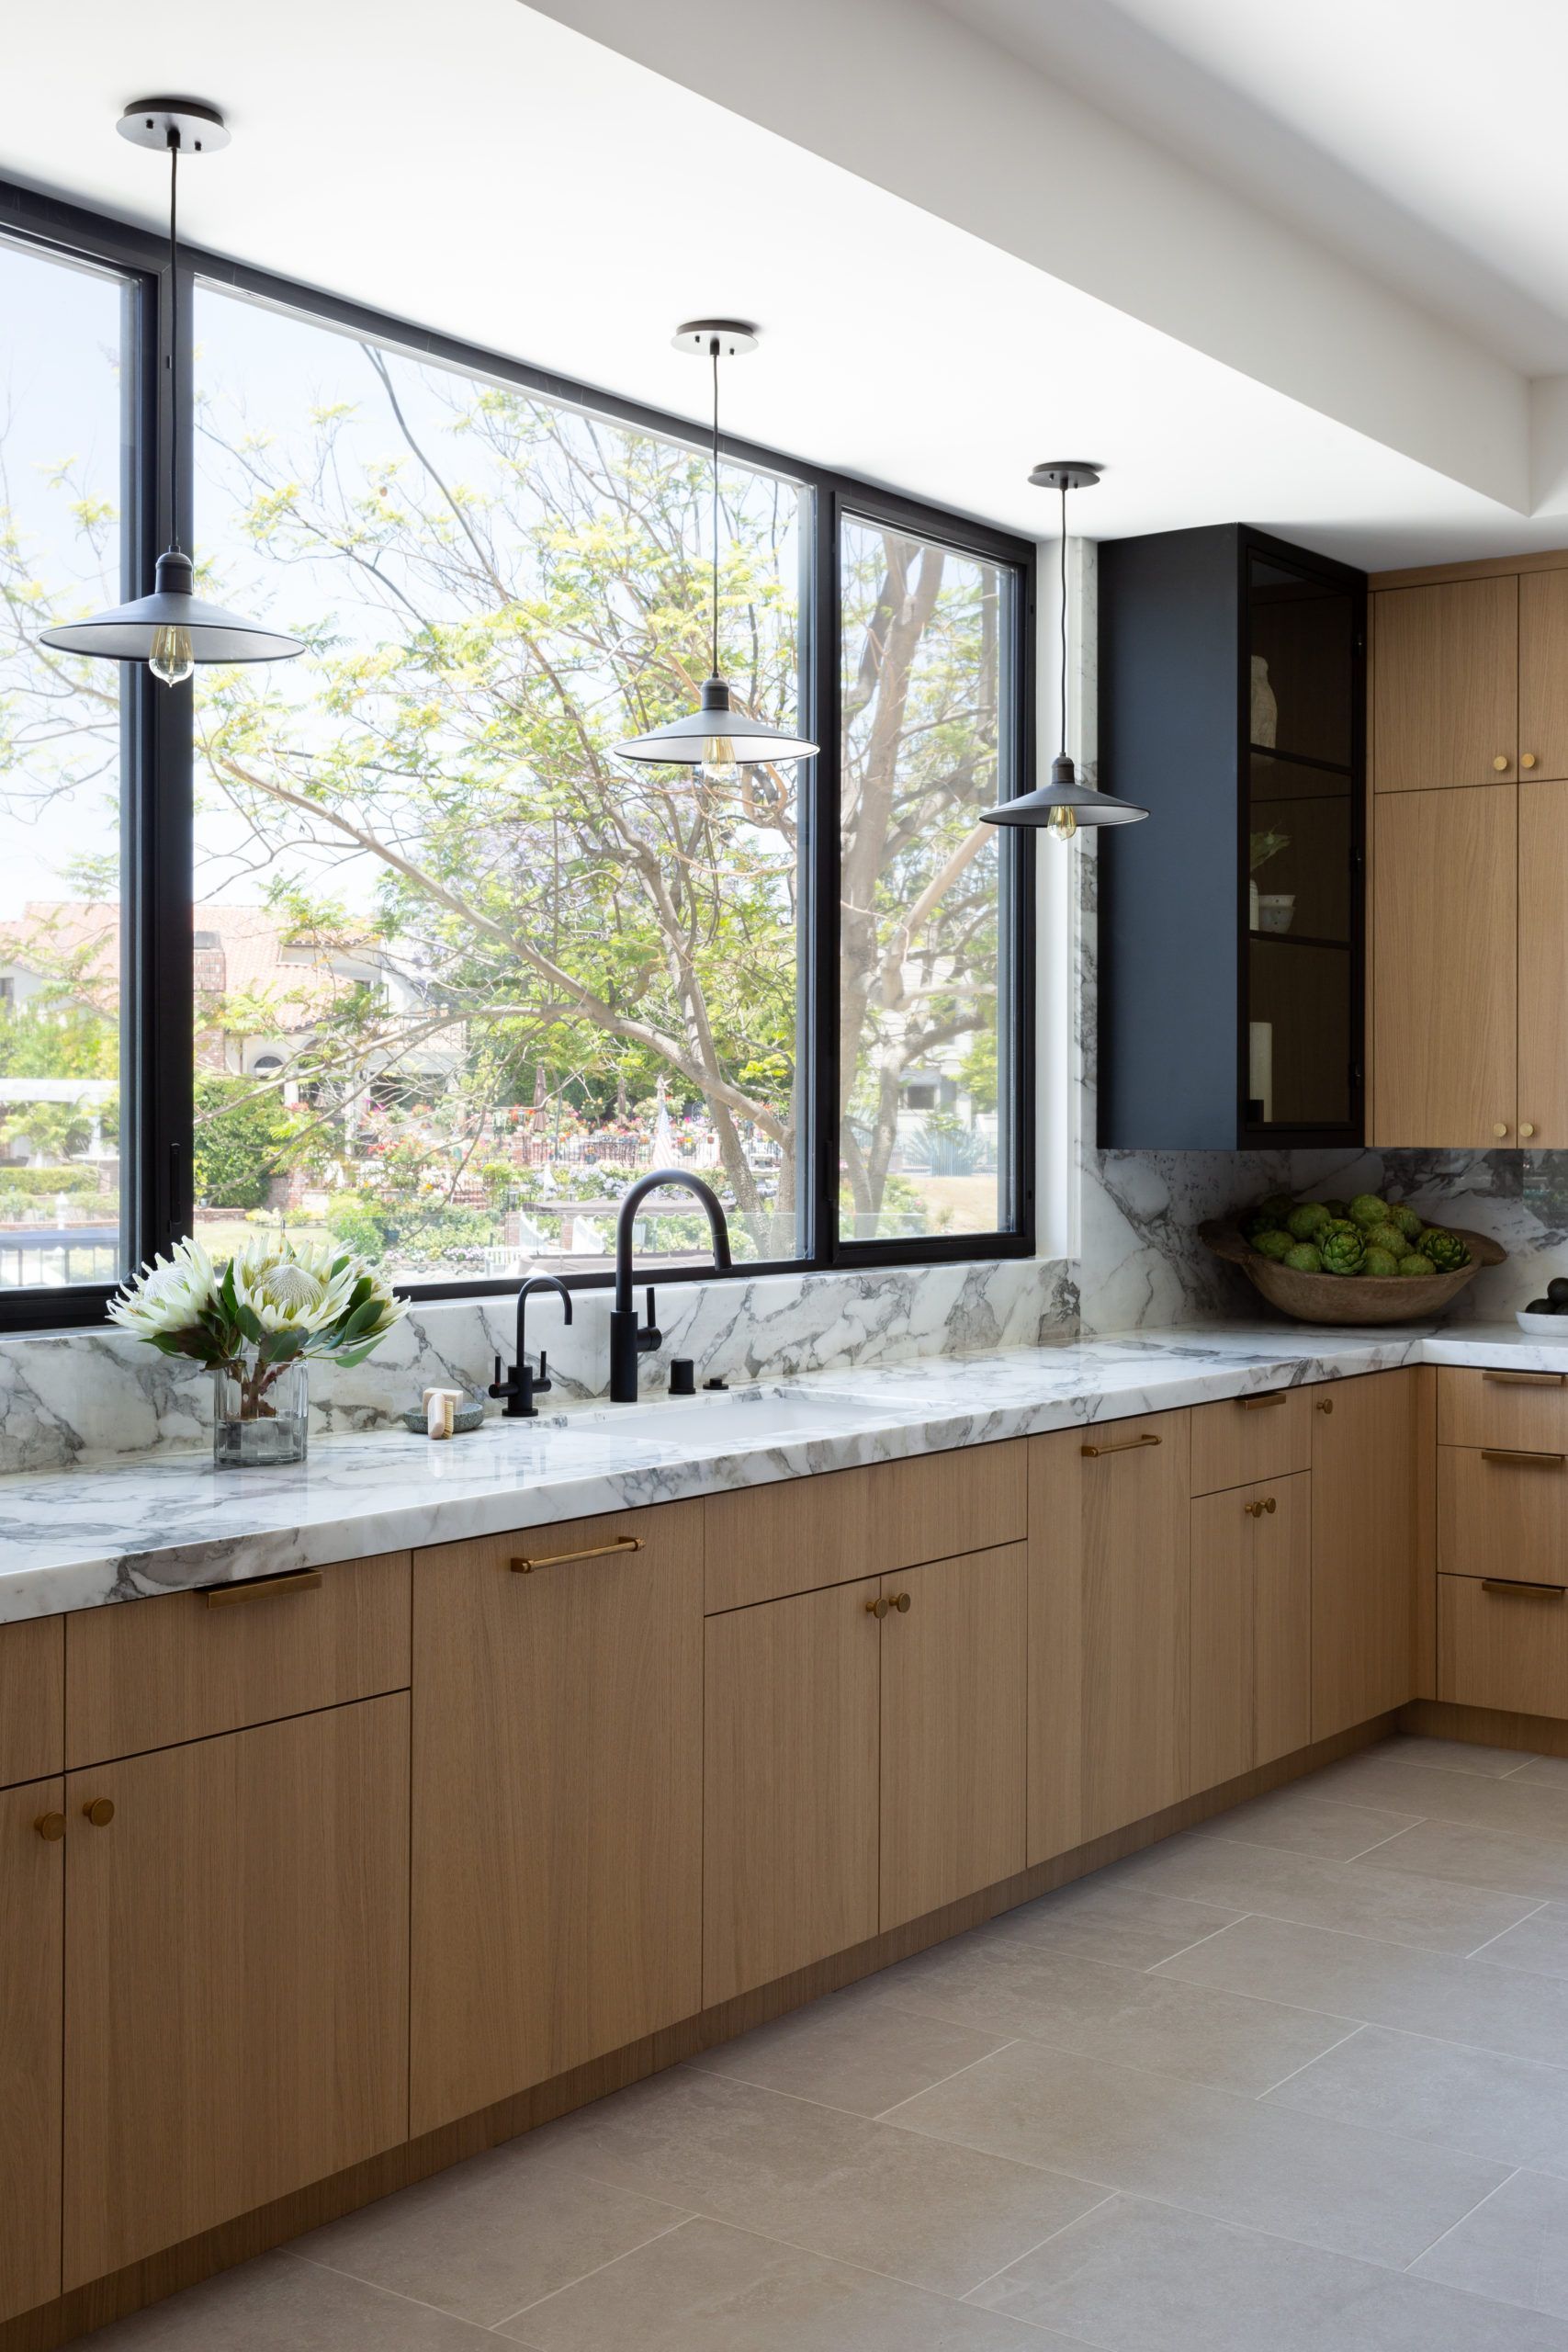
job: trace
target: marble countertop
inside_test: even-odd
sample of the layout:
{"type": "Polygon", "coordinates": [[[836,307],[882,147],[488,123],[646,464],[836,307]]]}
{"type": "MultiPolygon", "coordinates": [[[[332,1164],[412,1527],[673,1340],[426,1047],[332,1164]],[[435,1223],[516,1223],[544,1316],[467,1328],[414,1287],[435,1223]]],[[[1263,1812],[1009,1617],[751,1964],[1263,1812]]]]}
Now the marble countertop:
{"type": "Polygon", "coordinates": [[[1303,1328],[1196,1326],[978,1354],[926,1357],[739,1388],[716,1396],[587,1408],[529,1422],[491,1419],[476,1433],[441,1444],[391,1430],[315,1439],[307,1464],[271,1471],[215,1472],[209,1453],[162,1451],[0,1479],[0,1622],[41,1615],[678,1498],[1420,1363],[1568,1371],[1568,1344],[1527,1339],[1512,1325],[1316,1331],[1303,1328]]]}

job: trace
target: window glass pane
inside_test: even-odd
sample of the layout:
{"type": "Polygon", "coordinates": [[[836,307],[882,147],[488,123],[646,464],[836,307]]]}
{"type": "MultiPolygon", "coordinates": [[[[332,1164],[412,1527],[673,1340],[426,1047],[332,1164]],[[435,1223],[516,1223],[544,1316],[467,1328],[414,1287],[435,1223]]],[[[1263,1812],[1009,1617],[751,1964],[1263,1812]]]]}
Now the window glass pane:
{"type": "MultiPolygon", "coordinates": [[[[203,288],[197,302],[198,537],[208,594],[310,637],[299,662],[198,674],[195,956],[197,1230],[223,1248],[257,1224],[337,1234],[402,1280],[500,1279],[536,1266],[593,1272],[610,1262],[614,1203],[634,1174],[676,1163],[712,1182],[729,1213],[738,1260],[797,1256],[797,833],[794,771],[744,770],[732,785],[616,761],[610,747],[692,705],[706,670],[707,463],[701,453],[514,390],[405,359],[321,325],[203,288]]],[[[803,495],[797,484],[726,465],[721,478],[724,662],[742,707],[795,723],[803,495]]],[[[706,1259],[706,1225],[693,1204],[639,1237],[651,1258],[706,1259]]]]}
{"type": "Polygon", "coordinates": [[[60,654],[37,644],[42,628],[118,603],[135,590],[121,579],[121,281],[0,241],[0,314],[6,319],[6,368],[0,386],[0,1290],[114,1280],[125,1266],[120,1232],[120,667],[60,654]]]}
{"type": "Polygon", "coordinates": [[[998,1096],[999,833],[977,819],[1005,791],[999,736],[1004,604],[1012,575],[996,564],[852,516],[842,532],[842,756],[840,971],[840,1237],[856,1241],[992,1232],[1002,1223],[1000,1159],[1006,1148],[998,1096]]]}

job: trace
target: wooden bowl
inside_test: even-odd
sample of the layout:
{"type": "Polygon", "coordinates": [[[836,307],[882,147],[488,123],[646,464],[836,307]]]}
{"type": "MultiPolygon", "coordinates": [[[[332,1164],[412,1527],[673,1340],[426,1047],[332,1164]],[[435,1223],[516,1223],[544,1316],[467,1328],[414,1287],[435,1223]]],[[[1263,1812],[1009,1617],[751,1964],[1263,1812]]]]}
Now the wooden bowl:
{"type": "Polygon", "coordinates": [[[1361,1326],[1428,1319],[1443,1312],[1482,1266],[1504,1263],[1508,1252],[1492,1238],[1457,1227],[1443,1227],[1469,1246],[1472,1263],[1457,1271],[1419,1277],[1345,1277],[1292,1270],[1256,1250],[1235,1225],[1213,1221],[1201,1227],[1201,1237],[1216,1256],[1239,1266],[1261,1295],[1287,1317],[1308,1324],[1361,1326]]]}

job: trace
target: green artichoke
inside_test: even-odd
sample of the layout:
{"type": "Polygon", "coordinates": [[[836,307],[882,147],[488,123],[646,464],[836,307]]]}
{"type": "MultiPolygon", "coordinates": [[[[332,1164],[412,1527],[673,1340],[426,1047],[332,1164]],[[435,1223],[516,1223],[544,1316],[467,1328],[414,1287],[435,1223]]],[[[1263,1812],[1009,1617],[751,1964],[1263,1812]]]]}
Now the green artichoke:
{"type": "Polygon", "coordinates": [[[1388,1218],[1387,1205],[1380,1196],[1364,1193],[1356,1197],[1350,1204],[1350,1216],[1359,1226],[1369,1228],[1382,1225],[1388,1218]]]}
{"type": "Polygon", "coordinates": [[[1399,1254],[1381,1247],[1368,1246],[1365,1251],[1361,1272],[1364,1277],[1387,1278],[1395,1276],[1399,1271],[1399,1254]]]}
{"type": "Polygon", "coordinates": [[[1362,1271],[1365,1250],[1359,1234],[1335,1229],[1322,1238],[1318,1246],[1323,1271],[1326,1273],[1340,1276],[1355,1276],[1362,1271]]]}
{"type": "Polygon", "coordinates": [[[1408,1207],[1402,1204],[1395,1204],[1389,1209],[1388,1219],[1391,1224],[1397,1226],[1401,1233],[1410,1241],[1415,1242],[1423,1230],[1424,1222],[1417,1214],[1408,1207]]]}
{"type": "Polygon", "coordinates": [[[1428,1259],[1438,1272],[1447,1272],[1460,1270],[1471,1263],[1471,1254],[1466,1244],[1455,1235],[1440,1228],[1427,1228],[1419,1236],[1418,1251],[1428,1259]]]}
{"type": "Polygon", "coordinates": [[[1277,1261],[1282,1261],[1293,1245],[1292,1235],[1278,1228],[1268,1228],[1251,1237],[1251,1246],[1262,1255],[1277,1261]]]}
{"type": "Polygon", "coordinates": [[[1324,1202],[1325,1206],[1328,1211],[1332,1221],[1342,1221],[1349,1217],[1349,1205],[1344,1199],[1331,1198],[1324,1202]]]}
{"type": "Polygon", "coordinates": [[[1290,1193],[1277,1193],[1265,1197],[1258,1205],[1257,1214],[1267,1217],[1273,1226],[1282,1226],[1293,1204],[1292,1197],[1290,1193]]]}
{"type": "Polygon", "coordinates": [[[1313,1240],[1329,1222],[1327,1210],[1319,1203],[1304,1203],[1291,1210],[1285,1221],[1286,1228],[1296,1240],[1303,1243],[1313,1240]]]}
{"type": "Polygon", "coordinates": [[[1298,1242],[1289,1249],[1282,1261],[1284,1265],[1294,1271],[1314,1273],[1322,1272],[1322,1260],[1319,1250],[1309,1243],[1298,1242]]]}
{"type": "Polygon", "coordinates": [[[1396,1259],[1406,1252],[1407,1238],[1397,1226],[1390,1221],[1365,1230],[1365,1247],[1392,1254],[1396,1259]]]}
{"type": "Polygon", "coordinates": [[[1419,1252],[1410,1252],[1400,1259],[1395,1271],[1400,1277],[1416,1278],[1432,1274],[1437,1271],[1430,1258],[1419,1252]]]}

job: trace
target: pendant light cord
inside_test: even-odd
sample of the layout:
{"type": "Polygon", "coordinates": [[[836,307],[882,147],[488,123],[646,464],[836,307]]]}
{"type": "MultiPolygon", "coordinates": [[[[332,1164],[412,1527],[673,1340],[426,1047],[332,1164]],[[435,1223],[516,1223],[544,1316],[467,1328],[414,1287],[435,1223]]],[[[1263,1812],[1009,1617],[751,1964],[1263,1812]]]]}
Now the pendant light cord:
{"type": "Polygon", "coordinates": [[[1065,480],[1061,486],[1060,582],[1061,682],[1060,686],[1061,720],[1060,740],[1062,755],[1066,755],[1068,644],[1067,625],[1067,577],[1066,506],[1067,486],[1065,480]]]}
{"type": "Polygon", "coordinates": [[[171,123],[167,135],[171,165],[169,225],[170,322],[169,376],[167,401],[169,418],[169,469],[171,515],[170,547],[176,549],[180,548],[178,457],[178,426],[175,410],[179,345],[177,242],[177,167],[181,144],[179,129],[171,123]]]}
{"type": "Polygon", "coordinates": [[[712,580],[712,618],[711,676],[719,677],[719,564],[718,543],[719,465],[719,338],[713,335],[710,340],[712,372],[712,470],[711,492],[712,580]]]}

